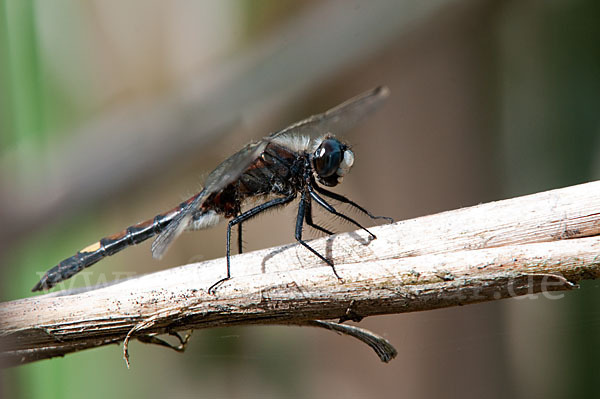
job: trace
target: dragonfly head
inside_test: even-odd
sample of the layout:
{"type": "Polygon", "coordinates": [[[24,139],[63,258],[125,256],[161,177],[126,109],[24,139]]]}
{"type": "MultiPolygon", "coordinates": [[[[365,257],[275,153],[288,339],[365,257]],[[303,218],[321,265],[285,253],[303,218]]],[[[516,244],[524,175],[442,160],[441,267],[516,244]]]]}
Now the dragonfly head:
{"type": "Polygon", "coordinates": [[[314,172],[317,179],[321,184],[332,187],[342,182],[343,176],[347,174],[352,166],[354,161],[354,154],[347,146],[334,137],[326,136],[317,147],[311,157],[314,172]]]}

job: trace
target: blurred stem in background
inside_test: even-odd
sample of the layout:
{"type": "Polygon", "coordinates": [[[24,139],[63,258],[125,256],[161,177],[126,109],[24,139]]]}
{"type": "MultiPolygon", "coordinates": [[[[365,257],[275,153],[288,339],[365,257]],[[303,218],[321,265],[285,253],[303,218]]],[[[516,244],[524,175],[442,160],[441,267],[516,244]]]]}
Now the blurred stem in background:
{"type": "Polygon", "coordinates": [[[25,141],[37,142],[44,133],[42,94],[38,40],[34,16],[34,7],[31,2],[26,1],[20,2],[9,1],[2,3],[1,12],[2,22],[0,26],[2,30],[2,52],[3,66],[0,70],[2,86],[1,105],[2,117],[0,121],[2,129],[1,141],[3,153],[9,148],[13,148],[25,141]]]}

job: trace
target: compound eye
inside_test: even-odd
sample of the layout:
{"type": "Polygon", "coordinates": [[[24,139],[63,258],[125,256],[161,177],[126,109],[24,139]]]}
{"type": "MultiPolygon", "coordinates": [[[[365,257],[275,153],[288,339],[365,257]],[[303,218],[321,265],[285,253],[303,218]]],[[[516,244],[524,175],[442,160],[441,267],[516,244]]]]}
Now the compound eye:
{"type": "Polygon", "coordinates": [[[338,169],[343,158],[344,149],[341,143],[335,139],[325,139],[315,152],[314,156],[315,172],[321,177],[325,178],[334,175],[338,169]]]}

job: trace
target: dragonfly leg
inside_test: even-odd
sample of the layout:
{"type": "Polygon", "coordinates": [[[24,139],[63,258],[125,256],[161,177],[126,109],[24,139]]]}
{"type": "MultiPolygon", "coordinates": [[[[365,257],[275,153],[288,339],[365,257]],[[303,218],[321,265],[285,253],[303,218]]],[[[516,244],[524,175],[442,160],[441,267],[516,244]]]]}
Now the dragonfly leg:
{"type": "Polygon", "coordinates": [[[349,205],[357,209],[367,215],[373,219],[382,219],[386,220],[391,223],[395,222],[392,218],[384,216],[376,216],[371,213],[367,210],[351,200],[342,195],[333,192],[323,188],[316,184],[313,184],[314,189],[319,193],[323,195],[333,199],[349,205]]]}
{"type": "Polygon", "coordinates": [[[306,215],[307,207],[311,207],[310,203],[311,199],[310,196],[307,196],[307,191],[303,189],[301,200],[299,205],[296,223],[295,236],[296,240],[302,245],[326,263],[332,268],[334,274],[337,278],[341,280],[341,278],[338,274],[332,261],[328,259],[322,255],[306,243],[302,238],[303,223],[306,215]]]}
{"type": "Polygon", "coordinates": [[[351,223],[367,232],[372,238],[372,239],[376,239],[376,236],[372,233],[369,230],[353,219],[339,212],[332,206],[328,203],[314,191],[310,185],[307,185],[310,195],[316,202],[329,212],[347,221],[351,222],[351,223]]]}
{"type": "Polygon", "coordinates": [[[307,224],[308,225],[313,228],[317,230],[325,233],[329,235],[335,234],[333,232],[329,230],[314,223],[312,217],[312,206],[311,201],[307,201],[305,211],[305,220],[307,224]]]}
{"type": "Polygon", "coordinates": [[[208,291],[210,293],[214,293],[216,287],[223,282],[228,280],[231,278],[230,271],[230,252],[231,230],[233,226],[238,225],[245,221],[250,219],[255,216],[264,211],[271,208],[284,205],[295,199],[296,193],[294,192],[288,196],[273,199],[248,210],[237,216],[228,222],[227,228],[226,243],[227,276],[213,284],[208,291]]]}
{"type": "Polygon", "coordinates": [[[241,254],[243,249],[242,232],[242,224],[241,221],[238,225],[238,253],[241,254]]]}

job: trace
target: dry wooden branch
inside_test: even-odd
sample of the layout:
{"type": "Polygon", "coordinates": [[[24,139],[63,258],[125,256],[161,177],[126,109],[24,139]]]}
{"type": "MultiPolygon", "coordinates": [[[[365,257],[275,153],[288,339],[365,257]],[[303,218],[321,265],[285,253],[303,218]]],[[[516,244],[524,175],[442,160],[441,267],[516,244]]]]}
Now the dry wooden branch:
{"type": "Polygon", "coordinates": [[[600,224],[600,181],[433,215],[373,228],[379,239],[369,242],[361,231],[337,235],[310,242],[315,248],[333,259],[343,282],[337,280],[329,268],[299,245],[288,245],[231,257],[233,278],[219,287],[214,297],[206,289],[223,274],[225,259],[220,259],[183,266],[80,292],[58,292],[0,304],[0,342],[3,361],[15,364],[63,355],[74,351],[122,341],[127,335],[133,338],[174,331],[245,324],[275,324],[308,325],[311,320],[340,318],[357,320],[364,316],[425,310],[535,293],[571,289],[578,280],[599,278],[600,272],[600,224]]]}

